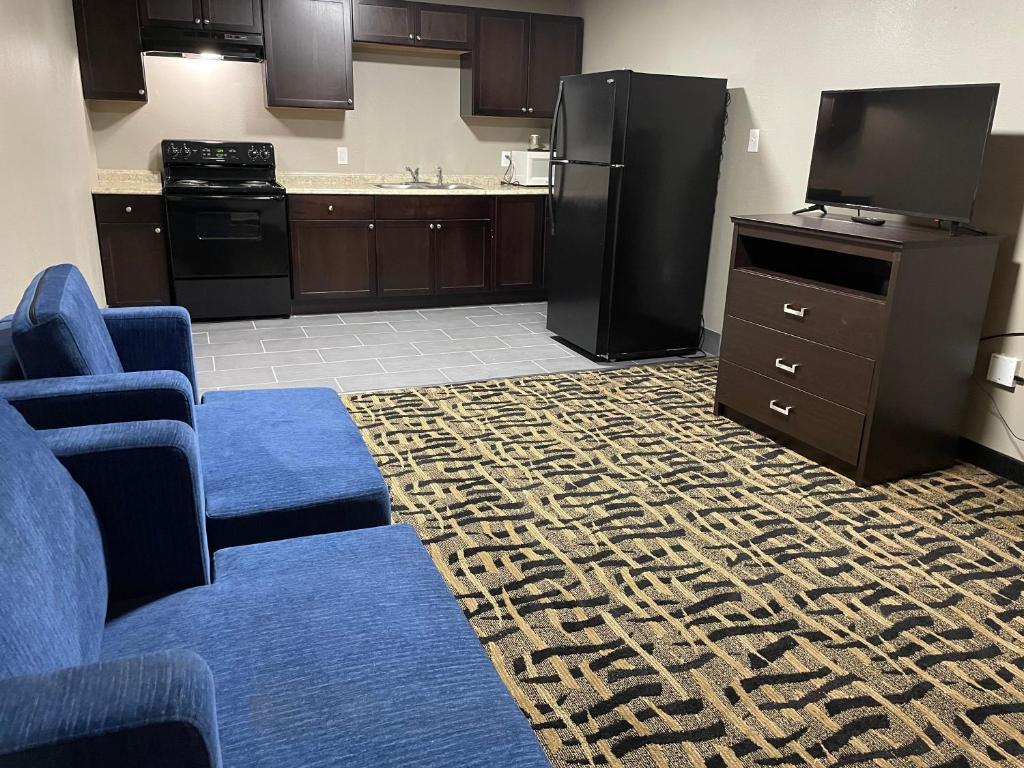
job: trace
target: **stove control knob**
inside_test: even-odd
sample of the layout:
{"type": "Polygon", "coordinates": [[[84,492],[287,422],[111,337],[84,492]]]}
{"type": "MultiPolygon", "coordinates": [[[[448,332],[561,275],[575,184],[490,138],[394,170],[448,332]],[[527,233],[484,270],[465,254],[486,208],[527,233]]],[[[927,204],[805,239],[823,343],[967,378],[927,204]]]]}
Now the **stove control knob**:
{"type": "Polygon", "coordinates": [[[260,157],[264,160],[268,160],[270,156],[270,149],[267,147],[263,147],[260,151],[260,157]]]}
{"type": "Polygon", "coordinates": [[[168,153],[170,157],[175,158],[179,156],[180,152],[180,148],[176,145],[173,144],[169,146],[168,153]]]}
{"type": "Polygon", "coordinates": [[[259,154],[258,149],[254,146],[250,146],[248,150],[248,155],[251,160],[256,160],[259,154]]]}
{"type": "Polygon", "coordinates": [[[185,145],[182,150],[182,153],[186,159],[190,157],[192,153],[192,149],[187,145],[185,145]]]}

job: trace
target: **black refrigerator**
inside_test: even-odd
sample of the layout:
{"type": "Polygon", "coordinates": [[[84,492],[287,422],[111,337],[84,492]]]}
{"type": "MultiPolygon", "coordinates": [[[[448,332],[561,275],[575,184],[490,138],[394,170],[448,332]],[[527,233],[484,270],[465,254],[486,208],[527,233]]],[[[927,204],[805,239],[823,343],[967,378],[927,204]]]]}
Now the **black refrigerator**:
{"type": "Polygon", "coordinates": [[[548,329],[560,339],[594,357],[609,360],[660,356],[697,348],[700,340],[703,299],[726,110],[726,80],[720,79],[643,74],[624,70],[563,77],[551,130],[552,159],[549,178],[548,242],[546,252],[545,280],[548,297],[548,329]]]}

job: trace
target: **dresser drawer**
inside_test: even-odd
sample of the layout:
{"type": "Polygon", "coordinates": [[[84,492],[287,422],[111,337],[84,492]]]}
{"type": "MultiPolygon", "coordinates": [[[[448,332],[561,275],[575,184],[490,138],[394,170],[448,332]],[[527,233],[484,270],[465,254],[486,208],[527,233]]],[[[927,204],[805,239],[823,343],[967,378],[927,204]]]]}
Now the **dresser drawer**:
{"type": "Polygon", "coordinates": [[[864,418],[862,414],[763,376],[723,360],[719,368],[716,399],[723,404],[852,465],[858,461],[864,418]]]}
{"type": "Polygon", "coordinates": [[[730,272],[726,314],[877,360],[884,333],[886,305],[882,302],[739,269],[730,272]]]}
{"type": "Polygon", "coordinates": [[[302,194],[288,196],[289,219],[294,220],[345,220],[372,221],[374,217],[373,196],[302,194]]]}
{"type": "Polygon", "coordinates": [[[721,359],[862,413],[866,413],[875,363],[872,360],[739,319],[727,315],[722,334],[721,359]]]}
{"type": "Polygon", "coordinates": [[[164,221],[164,212],[163,197],[159,195],[130,195],[96,194],[94,198],[94,204],[97,221],[103,223],[158,223],[164,221]]]}

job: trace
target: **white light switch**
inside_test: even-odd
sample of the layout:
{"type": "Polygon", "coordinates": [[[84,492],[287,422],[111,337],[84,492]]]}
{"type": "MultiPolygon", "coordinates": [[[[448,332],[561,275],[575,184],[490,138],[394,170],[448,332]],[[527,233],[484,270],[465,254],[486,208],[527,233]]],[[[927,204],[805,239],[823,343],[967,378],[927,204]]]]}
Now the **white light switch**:
{"type": "Polygon", "coordinates": [[[337,164],[342,165],[347,165],[349,161],[348,158],[348,151],[347,147],[337,147],[337,164]]]}
{"type": "Polygon", "coordinates": [[[507,168],[511,163],[510,151],[504,149],[501,153],[501,159],[500,163],[502,168],[507,168]]]}
{"type": "Polygon", "coordinates": [[[760,129],[750,129],[747,150],[749,153],[757,153],[759,150],[759,139],[760,129]]]}

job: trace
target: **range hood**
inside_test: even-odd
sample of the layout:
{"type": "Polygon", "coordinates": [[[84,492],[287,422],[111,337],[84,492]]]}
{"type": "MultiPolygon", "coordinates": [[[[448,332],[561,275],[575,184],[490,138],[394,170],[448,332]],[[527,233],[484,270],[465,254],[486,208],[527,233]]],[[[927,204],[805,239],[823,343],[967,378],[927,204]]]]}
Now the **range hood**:
{"type": "Polygon", "coordinates": [[[264,57],[263,34],[211,31],[162,27],[143,27],[142,32],[143,49],[147,55],[182,55],[195,54],[232,60],[261,61],[264,57]]]}

